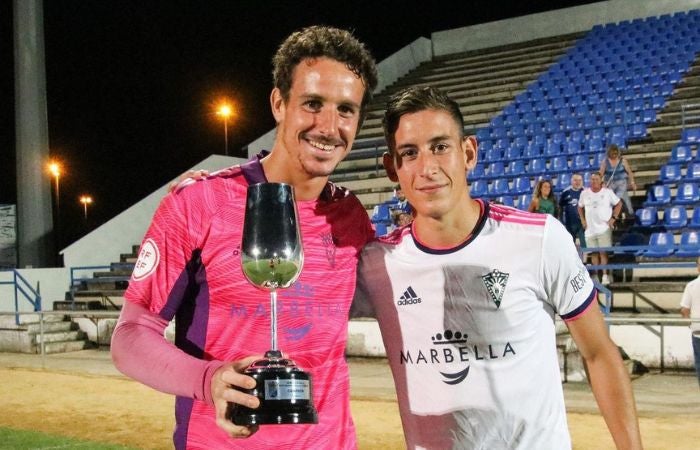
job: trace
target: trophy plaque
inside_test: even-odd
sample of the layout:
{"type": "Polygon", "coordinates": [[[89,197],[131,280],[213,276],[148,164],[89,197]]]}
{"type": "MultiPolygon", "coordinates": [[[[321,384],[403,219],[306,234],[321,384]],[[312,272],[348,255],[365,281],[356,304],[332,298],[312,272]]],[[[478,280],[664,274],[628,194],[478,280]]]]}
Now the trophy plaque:
{"type": "Polygon", "coordinates": [[[243,373],[255,379],[257,383],[255,389],[234,388],[258,397],[260,405],[256,410],[230,402],[225,416],[237,425],[248,426],[270,424],[314,424],[319,421],[314,407],[310,375],[295,365],[293,361],[282,356],[277,344],[277,289],[289,287],[298,277],[303,265],[303,253],[292,186],[284,183],[261,183],[248,186],[241,250],[242,268],[247,280],[256,287],[270,292],[270,322],[271,346],[263,358],[252,363],[243,373]]]}

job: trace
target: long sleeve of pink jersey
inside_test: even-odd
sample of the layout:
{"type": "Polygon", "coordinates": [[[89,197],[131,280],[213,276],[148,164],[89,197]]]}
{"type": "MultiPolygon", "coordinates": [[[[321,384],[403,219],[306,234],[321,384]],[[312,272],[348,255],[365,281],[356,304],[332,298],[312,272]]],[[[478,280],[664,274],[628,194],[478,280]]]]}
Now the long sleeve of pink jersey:
{"type": "Polygon", "coordinates": [[[212,404],[211,391],[211,379],[215,371],[225,363],[221,361],[205,361],[188,355],[166,340],[163,334],[168,322],[144,307],[127,301],[124,305],[119,320],[112,336],[111,353],[114,364],[122,373],[162,392],[196,399],[212,404]]]}

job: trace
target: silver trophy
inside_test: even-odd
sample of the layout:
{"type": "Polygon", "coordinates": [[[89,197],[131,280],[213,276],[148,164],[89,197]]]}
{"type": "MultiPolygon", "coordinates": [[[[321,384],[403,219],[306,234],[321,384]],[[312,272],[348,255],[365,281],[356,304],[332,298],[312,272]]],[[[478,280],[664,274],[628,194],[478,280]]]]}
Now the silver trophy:
{"type": "Polygon", "coordinates": [[[256,361],[243,372],[256,379],[257,385],[253,390],[239,389],[260,399],[260,407],[254,410],[241,405],[229,403],[226,417],[237,425],[282,424],[302,424],[317,423],[318,419],[313,403],[311,380],[310,375],[299,368],[290,359],[284,358],[277,344],[277,289],[288,287],[297,280],[303,265],[303,253],[292,186],[282,183],[262,183],[248,186],[242,242],[242,269],[248,281],[257,287],[270,292],[271,336],[271,348],[266,353],[264,358],[256,361]]]}

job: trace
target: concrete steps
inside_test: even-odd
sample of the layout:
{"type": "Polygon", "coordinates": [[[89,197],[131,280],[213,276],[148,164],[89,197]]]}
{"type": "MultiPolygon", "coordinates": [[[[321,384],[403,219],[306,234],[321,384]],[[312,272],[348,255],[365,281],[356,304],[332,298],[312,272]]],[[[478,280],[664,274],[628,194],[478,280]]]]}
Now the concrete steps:
{"type": "Polygon", "coordinates": [[[43,330],[40,322],[41,318],[39,314],[27,314],[21,313],[19,317],[19,326],[15,321],[15,316],[0,316],[0,352],[29,353],[36,354],[41,352],[41,345],[43,341],[44,353],[55,353],[82,350],[91,346],[85,333],[79,329],[77,324],[64,316],[52,314],[44,316],[43,330]]]}

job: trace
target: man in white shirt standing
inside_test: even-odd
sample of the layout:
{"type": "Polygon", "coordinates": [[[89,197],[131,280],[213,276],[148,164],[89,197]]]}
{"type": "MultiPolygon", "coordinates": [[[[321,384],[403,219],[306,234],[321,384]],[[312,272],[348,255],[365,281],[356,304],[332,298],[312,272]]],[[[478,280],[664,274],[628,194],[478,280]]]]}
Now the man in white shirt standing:
{"type": "MultiPolygon", "coordinates": [[[[700,319],[700,276],[687,284],[681,300],[681,308],[680,312],[683,317],[697,320],[700,319]]],[[[694,356],[695,368],[699,384],[700,382],[700,322],[692,322],[690,326],[692,335],[692,343],[694,356]]],[[[697,262],[698,271],[700,274],[700,257],[697,262]]]]}
{"type": "MultiPolygon", "coordinates": [[[[614,223],[618,218],[623,204],[613,191],[603,186],[600,174],[594,172],[591,176],[590,188],[585,189],[581,194],[578,205],[578,210],[585,233],[587,247],[612,247],[612,231],[614,223]]],[[[608,261],[607,252],[601,251],[592,253],[592,264],[597,265],[607,265],[608,261]]],[[[611,283],[606,270],[602,269],[601,283],[605,285],[611,283]]]]}

